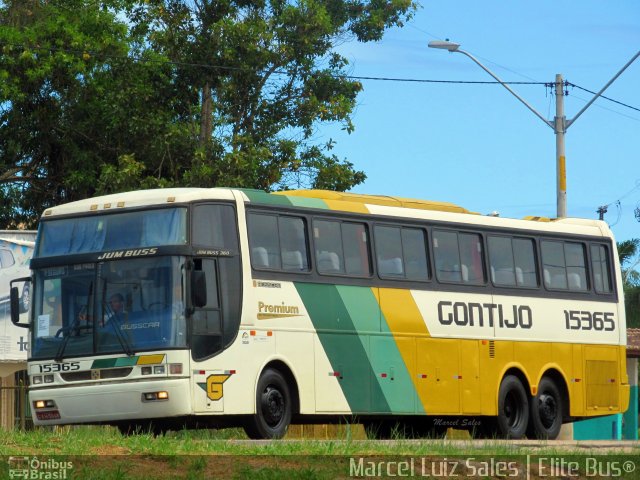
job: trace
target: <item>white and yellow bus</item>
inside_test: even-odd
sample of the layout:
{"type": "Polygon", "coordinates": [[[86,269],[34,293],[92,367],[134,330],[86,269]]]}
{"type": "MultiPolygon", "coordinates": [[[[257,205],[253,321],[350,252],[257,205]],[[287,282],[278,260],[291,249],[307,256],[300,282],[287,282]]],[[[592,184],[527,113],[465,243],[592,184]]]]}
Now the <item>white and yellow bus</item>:
{"type": "Polygon", "coordinates": [[[322,191],[293,191],[276,194],[236,189],[165,189],[117,194],[63,205],[44,211],[31,264],[32,299],[29,354],[30,396],[35,424],[115,424],[124,430],[151,422],[160,429],[186,425],[215,426],[242,425],[251,438],[282,438],[291,423],[361,421],[381,437],[395,421],[416,431],[468,425],[509,438],[556,438],[563,422],[625,411],[630,391],[625,364],[626,334],[622,285],[615,243],[605,222],[580,219],[505,219],[474,214],[452,204],[322,191]]]}

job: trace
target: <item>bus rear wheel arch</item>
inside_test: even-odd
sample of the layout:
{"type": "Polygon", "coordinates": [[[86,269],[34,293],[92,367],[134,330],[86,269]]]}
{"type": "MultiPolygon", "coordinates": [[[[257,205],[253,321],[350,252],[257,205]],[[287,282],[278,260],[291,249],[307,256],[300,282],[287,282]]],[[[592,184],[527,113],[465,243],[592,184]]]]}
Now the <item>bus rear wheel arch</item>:
{"type": "Polygon", "coordinates": [[[256,413],[248,418],[244,426],[245,433],[252,439],[278,439],[284,437],[292,420],[294,402],[292,395],[292,389],[285,375],[278,369],[268,367],[262,373],[258,381],[256,391],[256,413]]]}
{"type": "Polygon", "coordinates": [[[556,439],[562,426],[565,409],[562,392],[555,379],[545,375],[538,384],[537,392],[535,396],[531,398],[529,423],[528,430],[528,437],[540,439],[556,439]]]}

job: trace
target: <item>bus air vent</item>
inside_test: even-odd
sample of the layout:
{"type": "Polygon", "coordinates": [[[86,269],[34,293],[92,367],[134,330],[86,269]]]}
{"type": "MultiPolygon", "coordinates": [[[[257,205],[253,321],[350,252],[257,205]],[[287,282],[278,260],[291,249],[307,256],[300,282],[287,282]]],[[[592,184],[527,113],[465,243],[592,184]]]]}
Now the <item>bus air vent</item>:
{"type": "MultiPolygon", "coordinates": [[[[101,380],[127,377],[132,372],[133,368],[131,367],[124,367],[120,368],[104,369],[99,370],[101,380]]],[[[88,380],[97,379],[92,377],[92,370],[87,370],[85,371],[60,373],[63,380],[67,382],[87,381],[88,380]]]]}

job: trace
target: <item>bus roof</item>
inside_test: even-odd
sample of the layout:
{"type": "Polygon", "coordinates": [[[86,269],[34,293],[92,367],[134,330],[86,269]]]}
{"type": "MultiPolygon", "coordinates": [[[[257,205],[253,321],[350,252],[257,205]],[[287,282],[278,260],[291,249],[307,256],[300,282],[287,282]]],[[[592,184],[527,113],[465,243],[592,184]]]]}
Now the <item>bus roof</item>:
{"type": "Polygon", "coordinates": [[[551,219],[546,217],[532,216],[519,220],[503,217],[496,217],[481,215],[452,203],[413,199],[391,196],[359,194],[324,190],[293,190],[269,193],[260,190],[220,188],[167,188],[119,193],[77,201],[50,208],[44,211],[44,218],[62,215],[75,214],[181,203],[186,203],[199,200],[234,200],[239,196],[249,203],[312,208],[378,215],[385,215],[466,223],[477,225],[489,225],[554,232],[553,231],[611,237],[612,235],[606,223],[598,220],[573,218],[551,219]]]}
{"type": "Polygon", "coordinates": [[[411,199],[401,197],[377,195],[361,194],[323,190],[293,190],[289,191],[274,192],[275,195],[281,195],[310,198],[366,204],[370,204],[426,210],[432,210],[459,213],[475,213],[452,203],[411,199]]]}

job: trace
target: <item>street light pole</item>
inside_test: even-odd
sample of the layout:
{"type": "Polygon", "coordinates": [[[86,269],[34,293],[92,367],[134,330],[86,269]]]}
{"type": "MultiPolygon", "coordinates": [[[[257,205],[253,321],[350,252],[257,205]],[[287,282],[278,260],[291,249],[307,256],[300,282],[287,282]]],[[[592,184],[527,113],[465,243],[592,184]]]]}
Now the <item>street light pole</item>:
{"type": "Polygon", "coordinates": [[[562,218],[566,217],[566,202],[567,195],[566,190],[566,168],[565,145],[565,135],[567,127],[566,118],[564,112],[564,88],[562,74],[556,74],[555,85],[556,109],[556,115],[554,119],[553,126],[556,137],[556,178],[557,186],[556,190],[557,196],[557,217],[562,218]]]}
{"type": "Polygon", "coordinates": [[[453,53],[460,53],[468,57],[479,66],[505,88],[548,126],[553,129],[556,136],[556,167],[557,199],[557,218],[566,217],[566,168],[565,145],[565,134],[567,130],[584,111],[617,79],[628,66],[640,56],[639,50],[618,72],[576,115],[573,119],[567,120],[564,111],[564,82],[561,74],[557,74],[555,81],[556,113],[554,121],[549,121],[498,77],[471,54],[459,48],[459,44],[448,41],[432,41],[427,45],[431,48],[443,49],[453,53]]]}

